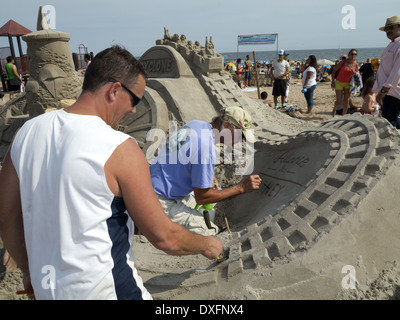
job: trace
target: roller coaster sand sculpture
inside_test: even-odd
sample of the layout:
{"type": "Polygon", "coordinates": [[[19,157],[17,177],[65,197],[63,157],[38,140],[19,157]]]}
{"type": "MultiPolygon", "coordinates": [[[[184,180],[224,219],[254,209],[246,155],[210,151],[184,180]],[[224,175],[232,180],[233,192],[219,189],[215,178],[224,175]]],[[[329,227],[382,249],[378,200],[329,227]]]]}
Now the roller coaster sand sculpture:
{"type": "MultiPolygon", "coordinates": [[[[400,256],[399,238],[400,222],[400,137],[398,131],[381,118],[354,115],[334,118],[319,125],[292,118],[247,97],[223,68],[223,57],[215,51],[212,39],[206,39],[205,45],[187,40],[184,35],[170,35],[166,28],[163,37],[140,58],[149,75],[143,102],[137,113],[128,117],[119,128],[135,138],[147,156],[154,142],[148,140],[147,134],[151,129],[170,130],[171,122],[177,126],[194,119],[208,121],[227,106],[240,106],[251,113],[257,141],[253,147],[252,172],[259,174],[263,181],[261,189],[217,204],[216,222],[223,227],[226,216],[231,227],[218,235],[224,242],[227,259],[219,264],[199,256],[171,257],[155,249],[143,236],[135,235],[135,264],[148,289],[156,299],[349,299],[368,298],[396,299],[400,297],[398,263],[400,256]]],[[[30,117],[59,107],[78,97],[81,80],[73,70],[68,51],[68,35],[57,31],[41,30],[26,36],[32,80],[26,92],[9,101],[0,112],[0,150],[2,159],[14,133],[30,117]],[[50,56],[52,64],[46,62],[50,56]]],[[[216,174],[222,185],[227,186],[242,179],[235,163],[227,164],[222,162],[216,166],[216,174]]]]}

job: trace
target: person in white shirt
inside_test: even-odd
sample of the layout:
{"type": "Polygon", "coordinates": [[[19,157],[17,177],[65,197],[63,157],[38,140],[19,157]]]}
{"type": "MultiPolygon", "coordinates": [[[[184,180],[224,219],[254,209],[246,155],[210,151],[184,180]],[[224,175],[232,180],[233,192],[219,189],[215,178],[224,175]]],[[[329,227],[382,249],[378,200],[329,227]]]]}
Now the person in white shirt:
{"type": "Polygon", "coordinates": [[[317,70],[318,66],[316,57],[314,55],[310,55],[307,60],[306,63],[306,68],[304,72],[303,71],[302,86],[302,91],[304,94],[305,98],[307,102],[307,114],[311,114],[314,103],[313,98],[315,89],[317,85],[316,77],[317,73],[317,70]]]}
{"type": "Polygon", "coordinates": [[[278,54],[278,60],[273,62],[272,67],[272,80],[274,81],[272,94],[274,98],[275,109],[279,109],[278,100],[279,95],[281,99],[282,108],[285,108],[286,92],[287,87],[286,82],[286,77],[289,73],[289,64],[284,58],[285,50],[280,50],[278,54]]]}
{"type": "Polygon", "coordinates": [[[165,213],[154,191],[151,181],[149,168],[144,154],[132,137],[117,130],[124,116],[134,113],[145,92],[146,74],[144,67],[126,50],[117,45],[97,53],[85,74],[81,95],[73,105],[32,118],[23,125],[15,136],[0,173],[0,233],[5,247],[22,271],[24,288],[38,299],[152,299],[137,272],[133,260],[133,221],[141,232],[156,248],[173,255],[201,254],[210,259],[215,259],[221,255],[224,247],[222,241],[215,237],[206,237],[192,233],[170,219],[165,213]]]}
{"type": "Polygon", "coordinates": [[[400,16],[394,16],[387,19],[385,26],[378,29],[386,32],[386,36],[392,41],[389,44],[384,50],[381,57],[381,63],[376,74],[376,80],[372,90],[375,93],[377,93],[376,100],[379,105],[382,105],[382,117],[386,119],[394,126],[398,129],[400,129],[400,53],[400,16]]]}

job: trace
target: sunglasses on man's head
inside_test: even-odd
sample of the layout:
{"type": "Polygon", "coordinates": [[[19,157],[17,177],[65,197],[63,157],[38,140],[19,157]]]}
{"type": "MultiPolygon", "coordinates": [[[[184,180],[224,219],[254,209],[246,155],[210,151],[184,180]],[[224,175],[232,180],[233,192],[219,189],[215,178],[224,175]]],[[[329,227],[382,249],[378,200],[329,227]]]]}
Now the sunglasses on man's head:
{"type": "Polygon", "coordinates": [[[108,81],[114,83],[115,83],[119,82],[124,89],[129,93],[132,98],[132,107],[134,107],[141,102],[141,99],[138,97],[128,88],[123,83],[112,78],[109,78],[108,81]]]}

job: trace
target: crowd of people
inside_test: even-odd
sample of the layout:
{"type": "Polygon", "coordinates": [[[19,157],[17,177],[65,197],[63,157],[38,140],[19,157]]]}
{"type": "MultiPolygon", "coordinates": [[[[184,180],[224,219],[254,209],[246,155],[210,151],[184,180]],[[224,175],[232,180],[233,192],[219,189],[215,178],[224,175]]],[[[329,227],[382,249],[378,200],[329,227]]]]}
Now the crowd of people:
{"type": "MultiPolygon", "coordinates": [[[[335,92],[335,99],[333,103],[332,116],[338,115],[344,115],[358,111],[364,114],[370,114],[374,116],[381,116],[385,118],[397,128],[400,128],[400,107],[398,101],[400,97],[399,81],[400,59],[399,39],[400,34],[398,15],[387,19],[386,24],[379,30],[384,31],[391,42],[382,54],[382,61],[376,58],[374,63],[370,58],[362,62],[357,62],[358,49],[351,49],[347,55],[343,55],[334,60],[334,65],[318,65],[316,56],[312,55],[302,61],[288,61],[288,53],[284,50],[279,50],[277,59],[270,62],[257,62],[258,69],[272,80],[272,88],[273,103],[269,104],[276,109],[286,108],[289,92],[290,79],[298,79],[301,83],[302,87],[301,91],[304,95],[307,106],[307,114],[312,114],[314,105],[314,92],[319,82],[330,82],[332,88],[335,92]],[[362,104],[358,106],[353,103],[352,96],[360,95],[364,99],[362,104]]],[[[254,65],[249,61],[249,56],[246,56],[246,81],[243,87],[241,83],[243,70],[240,57],[236,62],[236,80],[239,86],[244,88],[250,86],[251,73],[248,66],[254,71],[254,65]]]]}
{"type": "MultiPolygon", "coordinates": [[[[206,223],[204,217],[192,206],[214,203],[261,188],[261,178],[254,173],[239,184],[223,189],[219,188],[214,172],[215,144],[222,143],[231,148],[242,140],[248,143],[255,143],[250,113],[239,107],[228,107],[209,122],[194,120],[181,127],[168,141],[149,168],[143,152],[132,137],[117,130],[124,116],[134,113],[144,94],[146,85],[146,71],[140,62],[130,53],[119,46],[113,46],[100,52],[91,60],[85,73],[81,96],[73,105],[32,118],[23,125],[16,135],[5,158],[0,175],[0,234],[7,251],[5,257],[16,262],[23,275],[24,292],[39,299],[152,299],[133,265],[132,237],[135,227],[157,248],[171,255],[201,254],[214,261],[223,258],[224,245],[216,235],[219,231],[217,227],[206,223]],[[44,282],[43,268],[51,266],[49,282],[44,282]]],[[[356,63],[357,50],[353,49],[332,70],[332,86],[337,94],[332,113],[346,114],[351,109],[363,109],[366,113],[377,114],[382,106],[382,114],[395,128],[400,128],[400,17],[389,17],[382,29],[391,41],[382,54],[382,62],[376,73],[356,63]],[[363,103],[361,107],[354,106],[350,93],[351,81],[359,70],[365,80],[362,93],[363,103]]],[[[273,81],[274,108],[285,107],[290,76],[290,66],[286,59],[289,54],[281,49],[270,70],[273,81]]],[[[313,107],[313,97],[318,81],[318,66],[316,57],[312,54],[300,66],[302,90],[310,113],[313,107]]],[[[250,85],[252,64],[248,55],[242,69],[238,60],[239,80],[244,72],[245,87],[250,85]]]]}

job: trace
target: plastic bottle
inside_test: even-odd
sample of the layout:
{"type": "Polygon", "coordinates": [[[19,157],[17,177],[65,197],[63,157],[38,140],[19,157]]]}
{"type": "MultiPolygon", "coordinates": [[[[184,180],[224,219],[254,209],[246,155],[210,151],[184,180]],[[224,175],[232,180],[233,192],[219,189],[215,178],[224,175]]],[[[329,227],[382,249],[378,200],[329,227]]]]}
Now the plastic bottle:
{"type": "MultiPolygon", "coordinates": [[[[22,92],[20,93],[25,92],[25,87],[23,83],[21,81],[20,88],[20,92],[22,92]]],[[[22,75],[20,75],[21,80],[22,79],[22,75]]]]}
{"type": "Polygon", "coordinates": [[[307,92],[307,88],[304,88],[300,91],[303,93],[307,92]]]}

